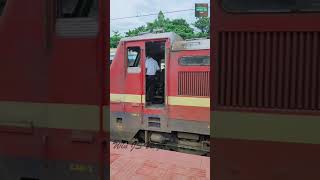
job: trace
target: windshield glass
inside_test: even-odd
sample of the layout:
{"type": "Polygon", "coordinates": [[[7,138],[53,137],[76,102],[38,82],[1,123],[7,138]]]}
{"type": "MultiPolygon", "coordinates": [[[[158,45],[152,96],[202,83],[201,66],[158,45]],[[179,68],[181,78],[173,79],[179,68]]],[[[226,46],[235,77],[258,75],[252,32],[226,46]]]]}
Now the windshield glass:
{"type": "Polygon", "coordinates": [[[6,4],[6,0],[0,0],[0,17],[2,15],[4,8],[6,4]]]}
{"type": "Polygon", "coordinates": [[[297,12],[320,11],[320,0],[222,0],[222,6],[226,11],[233,12],[297,12]]]}

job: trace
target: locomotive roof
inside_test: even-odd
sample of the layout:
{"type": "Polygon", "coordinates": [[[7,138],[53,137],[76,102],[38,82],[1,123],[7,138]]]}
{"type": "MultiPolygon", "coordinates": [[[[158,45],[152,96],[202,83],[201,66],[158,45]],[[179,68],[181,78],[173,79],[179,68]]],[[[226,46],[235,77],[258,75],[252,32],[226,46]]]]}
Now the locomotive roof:
{"type": "Polygon", "coordinates": [[[143,40],[162,39],[170,39],[170,40],[172,44],[172,51],[191,50],[210,49],[210,39],[203,39],[187,40],[183,40],[180,36],[173,32],[167,32],[165,33],[149,33],[137,36],[129,37],[122,38],[121,41],[136,41],[143,40]]]}
{"type": "Polygon", "coordinates": [[[122,38],[121,41],[134,41],[150,39],[170,39],[171,43],[174,43],[176,41],[181,41],[183,40],[180,36],[173,32],[168,32],[164,33],[149,33],[137,36],[129,37],[122,38]]]}
{"type": "Polygon", "coordinates": [[[179,41],[175,42],[172,47],[172,51],[192,50],[199,50],[210,49],[210,39],[196,39],[198,40],[193,40],[179,41]]]}

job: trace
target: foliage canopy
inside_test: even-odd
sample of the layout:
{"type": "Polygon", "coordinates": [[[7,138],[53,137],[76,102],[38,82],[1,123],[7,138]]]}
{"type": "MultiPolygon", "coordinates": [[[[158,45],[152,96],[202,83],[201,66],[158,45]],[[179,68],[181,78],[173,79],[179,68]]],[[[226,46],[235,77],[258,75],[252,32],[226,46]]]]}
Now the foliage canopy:
{"type": "MultiPolygon", "coordinates": [[[[139,35],[140,33],[149,32],[153,32],[159,29],[161,29],[165,32],[174,32],[181,36],[181,37],[185,39],[200,38],[209,38],[210,34],[210,19],[209,17],[205,17],[197,18],[197,21],[193,24],[192,25],[200,32],[196,32],[186,20],[181,18],[179,19],[175,19],[171,20],[165,17],[162,11],[160,11],[157,18],[152,22],[148,22],[145,26],[141,26],[131,30],[125,33],[125,37],[130,37],[139,35]]],[[[110,47],[112,48],[116,48],[120,40],[123,36],[120,35],[118,31],[115,31],[110,38],[110,47]]]]}

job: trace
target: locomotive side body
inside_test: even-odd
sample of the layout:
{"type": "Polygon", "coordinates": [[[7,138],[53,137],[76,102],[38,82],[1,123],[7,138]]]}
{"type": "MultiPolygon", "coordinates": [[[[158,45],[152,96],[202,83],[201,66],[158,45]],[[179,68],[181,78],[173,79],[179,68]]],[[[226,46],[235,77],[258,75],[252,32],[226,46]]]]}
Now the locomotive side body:
{"type": "Polygon", "coordinates": [[[228,0],[219,0],[214,2],[213,15],[213,39],[212,43],[214,51],[212,70],[213,74],[212,82],[213,86],[212,91],[214,100],[211,107],[212,127],[212,141],[215,145],[212,151],[214,155],[212,165],[213,179],[253,180],[258,179],[264,180],[271,179],[319,179],[319,167],[318,163],[320,159],[318,153],[320,149],[319,132],[320,116],[319,95],[319,62],[320,24],[311,20],[319,18],[319,7],[315,1],[290,1],[228,0]]]}

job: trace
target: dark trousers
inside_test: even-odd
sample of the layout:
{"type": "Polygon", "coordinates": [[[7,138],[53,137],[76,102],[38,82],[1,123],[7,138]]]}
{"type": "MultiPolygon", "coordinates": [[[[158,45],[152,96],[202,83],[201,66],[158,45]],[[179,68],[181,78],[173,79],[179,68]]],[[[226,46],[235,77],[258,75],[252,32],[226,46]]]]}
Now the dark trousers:
{"type": "Polygon", "coordinates": [[[155,84],[155,75],[147,75],[147,84],[146,82],[147,90],[147,96],[146,101],[149,102],[153,102],[154,98],[155,84]]]}

